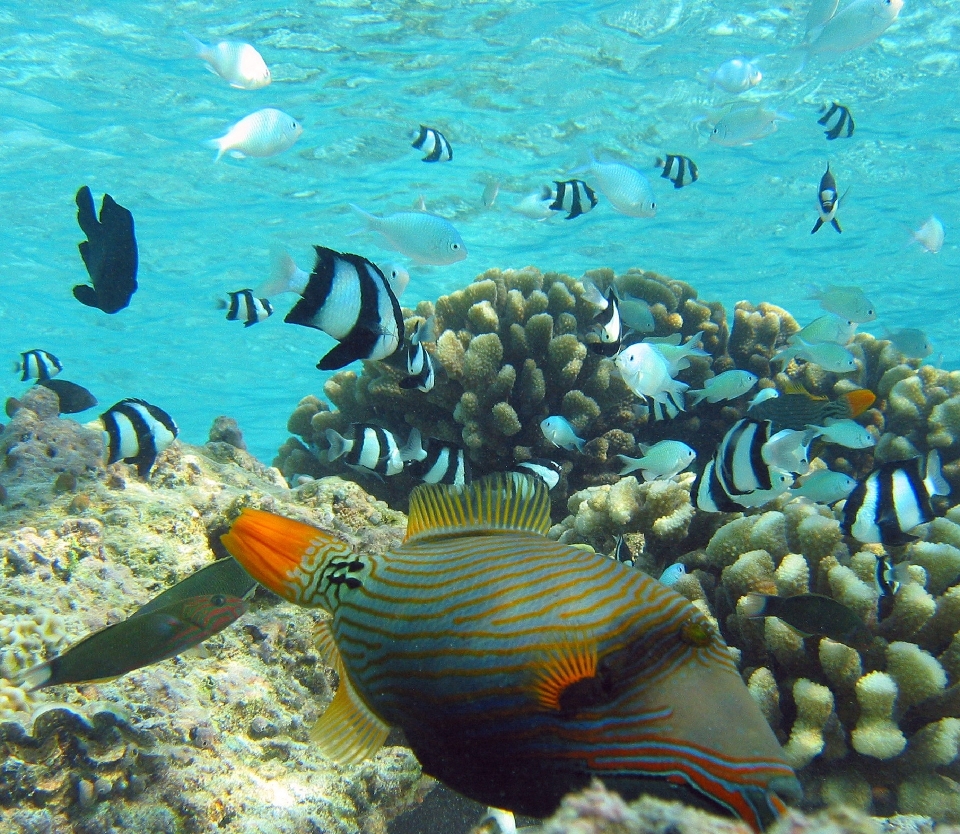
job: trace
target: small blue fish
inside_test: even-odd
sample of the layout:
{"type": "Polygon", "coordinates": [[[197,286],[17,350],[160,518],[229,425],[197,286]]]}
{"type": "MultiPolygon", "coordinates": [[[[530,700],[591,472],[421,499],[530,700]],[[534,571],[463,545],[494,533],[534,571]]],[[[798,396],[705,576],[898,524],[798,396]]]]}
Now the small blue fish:
{"type": "Polygon", "coordinates": [[[668,587],[675,585],[679,579],[686,575],[686,568],[684,564],[678,562],[666,568],[661,574],[659,578],[660,583],[668,587]]]}
{"type": "Polygon", "coordinates": [[[577,436],[574,429],[567,419],[561,416],[551,416],[541,421],[540,426],[545,438],[554,445],[565,449],[582,451],[585,444],[584,440],[577,436]]]}

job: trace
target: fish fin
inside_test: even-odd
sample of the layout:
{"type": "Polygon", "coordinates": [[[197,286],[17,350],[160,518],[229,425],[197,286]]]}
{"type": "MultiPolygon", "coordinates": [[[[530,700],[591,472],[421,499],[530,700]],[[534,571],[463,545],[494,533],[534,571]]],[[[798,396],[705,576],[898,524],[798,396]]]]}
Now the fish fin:
{"type": "Polygon", "coordinates": [[[570,689],[582,681],[598,681],[598,658],[596,641],[574,640],[563,641],[551,651],[543,664],[537,669],[532,689],[537,701],[543,709],[552,712],[562,711],[564,695],[570,693],[570,689]]]}
{"type": "Polygon", "coordinates": [[[321,655],[322,660],[342,677],[345,672],[340,651],[336,644],[332,628],[332,619],[327,618],[316,622],[314,629],[314,642],[321,655]]]}
{"type": "Polygon", "coordinates": [[[337,370],[342,368],[361,358],[366,358],[360,348],[349,339],[339,343],[321,358],[316,367],[321,370],[337,370]]]}
{"type": "Polygon", "coordinates": [[[45,686],[52,685],[56,682],[53,679],[54,672],[53,667],[54,659],[38,664],[27,669],[15,676],[11,682],[16,686],[21,687],[25,687],[28,692],[32,692],[45,686]]]}
{"type": "Polygon", "coordinates": [[[474,481],[465,487],[456,486],[421,484],[411,493],[405,542],[445,535],[461,535],[473,532],[515,531],[530,532],[546,535],[551,525],[549,490],[541,479],[519,473],[509,472],[496,474],[474,481]]]}
{"type": "Polygon", "coordinates": [[[855,389],[840,396],[847,404],[850,410],[849,418],[854,418],[859,416],[865,412],[876,400],[876,396],[870,389],[855,389]]]}
{"type": "Polygon", "coordinates": [[[412,427],[406,443],[399,449],[401,458],[404,462],[417,461],[423,461],[427,456],[427,452],[423,445],[421,432],[416,427],[412,427]]]}
{"type": "Polygon", "coordinates": [[[219,162],[227,150],[221,141],[221,139],[217,138],[204,141],[204,146],[217,151],[214,162],[219,162]]]}
{"type": "Polygon", "coordinates": [[[797,394],[805,396],[813,400],[819,400],[826,401],[828,397],[821,395],[814,395],[801,383],[795,380],[789,379],[783,386],[783,394],[797,394]]]}
{"type": "Polygon", "coordinates": [[[346,674],[341,673],[339,688],[331,704],[310,730],[310,738],[319,753],[340,765],[353,765],[373,757],[386,740],[391,727],[377,717],[363,702],[355,691],[346,674]]]}
{"type": "Polygon", "coordinates": [[[100,304],[97,293],[94,287],[86,284],[73,286],[73,295],[78,301],[86,306],[100,309],[100,304]]]}
{"type": "Polygon", "coordinates": [[[742,616],[748,618],[757,618],[767,616],[766,611],[768,595],[754,592],[750,592],[740,599],[738,606],[738,613],[742,616]]]}
{"type": "Polygon", "coordinates": [[[936,495],[945,496],[950,494],[950,486],[943,476],[941,468],[940,454],[935,448],[928,453],[926,461],[924,483],[931,495],[936,495]]]}
{"type": "Polygon", "coordinates": [[[815,234],[819,230],[823,224],[823,220],[819,216],[816,221],[814,226],[811,231],[811,234],[815,234]]]}
{"type": "Polygon", "coordinates": [[[835,229],[838,233],[842,233],[842,229],[837,219],[835,218],[831,220],[831,224],[835,229]]]}
{"type": "Polygon", "coordinates": [[[227,550],[255,580],[287,600],[305,606],[321,606],[319,584],[322,575],[321,567],[335,557],[354,559],[354,553],[347,545],[324,531],[307,524],[267,512],[247,507],[233,523],[229,531],[220,538],[227,550]]]}

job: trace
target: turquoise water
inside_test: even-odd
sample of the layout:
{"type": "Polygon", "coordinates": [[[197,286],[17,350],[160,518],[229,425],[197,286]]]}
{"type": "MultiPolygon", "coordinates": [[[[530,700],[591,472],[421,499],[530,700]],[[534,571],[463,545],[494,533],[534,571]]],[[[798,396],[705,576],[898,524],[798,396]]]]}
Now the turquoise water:
{"type": "MultiPolygon", "coordinates": [[[[243,2],[56,3],[8,0],[0,10],[0,169],[3,196],[0,358],[12,364],[22,350],[43,347],[64,361],[63,377],[88,386],[106,407],[124,396],[140,396],[172,413],[188,442],[201,443],[218,413],[238,418],[252,452],[268,462],[286,435],[285,421],[299,399],[322,390],[323,376],[313,365],[334,343],[326,335],[281,322],[294,296],[276,297],[278,315],[251,329],[224,320],[216,299],[268,277],[270,245],[283,245],[307,268],[313,243],[362,254],[376,261],[405,260],[358,227],[348,202],[378,213],[408,208],[422,195],[428,208],[453,220],[466,242],[470,257],[450,267],[410,267],[411,283],[401,300],[406,307],[460,287],[487,268],[533,265],[578,275],[588,268],[639,266],[691,282],[704,298],[725,302],[769,300],[808,320],[820,312],[804,288],[809,282],[860,284],[875,303],[880,325],[925,327],[946,367],[959,367],[956,229],[960,228],[959,6],[949,0],[908,0],[898,20],[876,43],[832,59],[815,58],[799,73],[799,53],[789,51],[802,35],[807,6],[743,2],[379,2],[278,4],[243,2]],[[113,317],[79,305],[70,288],[87,280],[77,249],[74,194],[82,184],[110,193],[134,214],[140,251],[139,289],[129,307],[113,317]],[[614,154],[649,172],[660,208],[655,219],[625,218],[604,204],[577,221],[534,222],[508,207],[550,179],[563,177],[591,152],[614,154]],[[748,95],[794,117],[749,147],[721,147],[704,141],[690,122],[731,97],[704,84],[703,73],[740,54],[757,59],[765,79],[748,95]],[[302,121],[304,134],[290,150],[273,158],[214,161],[204,142],[261,107],[279,107],[302,121]],[[254,43],[272,69],[273,85],[257,91],[233,90],[193,56],[183,29],[208,42],[228,38],[254,43]],[[828,228],[811,237],[817,185],[827,160],[848,197],[841,206],[842,236],[828,228]],[[455,150],[452,164],[425,165],[408,136],[422,122],[443,130],[455,150]],[[827,142],[816,122],[819,106],[833,98],[850,106],[858,126],[852,139],[827,142]],[[677,192],[652,165],[662,152],[684,152],[699,164],[701,180],[677,192]],[[909,244],[910,232],[933,213],[946,227],[946,244],[937,256],[909,244]],[[502,182],[496,207],[484,210],[479,197],[488,177],[502,182]]],[[[25,387],[8,367],[0,394],[14,396],[25,387]]]]}

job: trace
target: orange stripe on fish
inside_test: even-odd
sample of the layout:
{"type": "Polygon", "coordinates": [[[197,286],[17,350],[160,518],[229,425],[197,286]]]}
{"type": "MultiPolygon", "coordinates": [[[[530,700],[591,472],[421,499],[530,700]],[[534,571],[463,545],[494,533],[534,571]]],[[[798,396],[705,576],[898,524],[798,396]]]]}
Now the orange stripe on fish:
{"type": "Polygon", "coordinates": [[[246,510],[223,542],[257,579],[286,598],[331,612],[320,637],[322,655],[341,672],[341,689],[312,734],[333,759],[352,762],[372,753],[390,725],[400,726],[426,772],[483,804],[536,816],[551,814],[564,794],[584,786],[597,774],[629,797],[644,791],[652,779],[677,780],[688,798],[704,796],[761,829],[783,809],[771,786],[793,791],[797,784],[774,736],[751,697],[715,627],[690,601],[631,567],[546,538],[550,522],[549,490],[539,480],[515,474],[483,478],[466,487],[420,485],[411,496],[407,538],[392,553],[358,555],[329,535],[297,522],[276,521],[246,510]],[[717,709],[730,719],[717,721],[717,709]]]}

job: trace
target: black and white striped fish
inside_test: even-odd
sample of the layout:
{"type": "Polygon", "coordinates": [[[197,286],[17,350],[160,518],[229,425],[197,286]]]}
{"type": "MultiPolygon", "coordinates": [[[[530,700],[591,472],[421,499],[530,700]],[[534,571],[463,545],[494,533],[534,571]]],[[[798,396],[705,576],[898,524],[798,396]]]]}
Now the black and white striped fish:
{"type": "Polygon", "coordinates": [[[563,473],[562,466],[556,461],[546,458],[533,458],[516,463],[513,467],[512,471],[535,476],[544,482],[550,491],[558,485],[563,473]]]}
{"type": "Polygon", "coordinates": [[[925,472],[921,472],[921,458],[887,462],[879,466],[857,485],[846,500],[841,528],[861,543],[881,543],[885,545],[902,545],[917,537],[909,532],[919,525],[931,521],[935,516],[930,502],[933,495],[948,495],[951,489],[941,473],[939,453],[935,449],[926,456],[925,472]]]}
{"type": "Polygon", "coordinates": [[[825,114],[816,122],[827,129],[823,132],[829,142],[843,136],[848,139],[854,134],[855,124],[849,108],[836,102],[832,102],[829,108],[825,105],[821,108],[820,112],[825,114]]]}
{"type": "Polygon", "coordinates": [[[14,366],[15,372],[22,372],[21,381],[38,380],[47,380],[59,374],[62,370],[62,364],[58,358],[45,350],[34,349],[21,353],[21,359],[14,366]]]}
{"type": "Polygon", "coordinates": [[[425,162],[452,161],[453,156],[452,148],[444,135],[435,129],[421,124],[417,135],[412,144],[413,148],[423,151],[425,155],[421,160],[425,162]]]}
{"type": "Polygon", "coordinates": [[[442,484],[462,486],[470,484],[472,479],[470,465],[464,449],[433,438],[428,438],[424,447],[420,431],[414,427],[400,455],[407,461],[411,461],[411,470],[423,481],[430,484],[442,484]]]}
{"type": "Polygon", "coordinates": [[[662,169],[661,178],[666,178],[674,184],[674,188],[678,189],[697,181],[699,177],[697,164],[687,156],[675,154],[668,154],[663,158],[657,157],[655,166],[662,169]]]}
{"type": "Polygon", "coordinates": [[[264,298],[258,299],[250,288],[234,292],[228,292],[229,301],[226,319],[232,321],[240,320],[244,322],[244,327],[249,327],[264,320],[273,314],[274,310],[268,299],[264,298]]]}
{"type": "Polygon", "coordinates": [[[620,350],[624,333],[624,326],[620,313],[618,300],[613,290],[609,290],[605,296],[607,305],[594,319],[589,332],[597,336],[599,341],[587,343],[590,349],[605,356],[612,357],[620,350]]]}
{"type": "Polygon", "coordinates": [[[551,190],[548,186],[544,186],[543,201],[551,200],[548,208],[553,211],[567,212],[566,219],[573,219],[592,210],[597,204],[597,197],[593,189],[580,179],[572,179],[567,181],[554,181],[555,189],[551,190]]]}
{"type": "Polygon", "coordinates": [[[838,233],[843,232],[836,217],[840,201],[837,186],[828,163],[825,173],[822,175],[818,189],[818,217],[810,234],[815,234],[824,223],[830,223],[838,233]]]}
{"type": "Polygon", "coordinates": [[[331,462],[343,457],[345,464],[360,472],[375,475],[379,477],[396,475],[403,470],[404,463],[401,452],[393,433],[379,426],[355,423],[349,427],[345,436],[330,428],[325,432],[329,447],[327,458],[331,462]]]}
{"type": "Polygon", "coordinates": [[[384,359],[402,347],[404,336],[403,319],[397,298],[382,271],[373,263],[359,255],[340,253],[326,247],[316,246],[316,263],[300,299],[285,317],[285,322],[321,330],[341,342],[318,361],[317,368],[321,370],[337,370],[358,359],[384,359]]]}
{"type": "Polygon", "coordinates": [[[711,460],[707,463],[694,486],[695,503],[699,509],[709,512],[731,512],[767,503],[792,485],[792,475],[765,462],[763,451],[765,444],[770,440],[772,423],[745,418],[736,422],[725,435],[711,460]]]}
{"type": "Polygon", "coordinates": [[[178,427],[170,415],[160,408],[138,398],[126,398],[115,404],[90,425],[99,428],[104,432],[106,445],[106,465],[112,464],[120,460],[137,466],[138,474],[141,478],[146,477],[153,465],[158,454],[168,447],[178,435],[178,427]]]}
{"type": "Polygon", "coordinates": [[[904,562],[894,565],[887,554],[877,555],[876,580],[879,592],[877,610],[879,622],[885,619],[892,613],[895,602],[895,598],[902,584],[900,576],[908,576],[908,564],[904,562]]]}
{"type": "Polygon", "coordinates": [[[428,392],[432,390],[435,384],[435,370],[431,356],[424,347],[422,341],[428,328],[425,322],[418,322],[411,336],[410,341],[406,348],[406,369],[408,376],[400,380],[399,386],[404,389],[415,388],[423,392],[428,392]]]}

